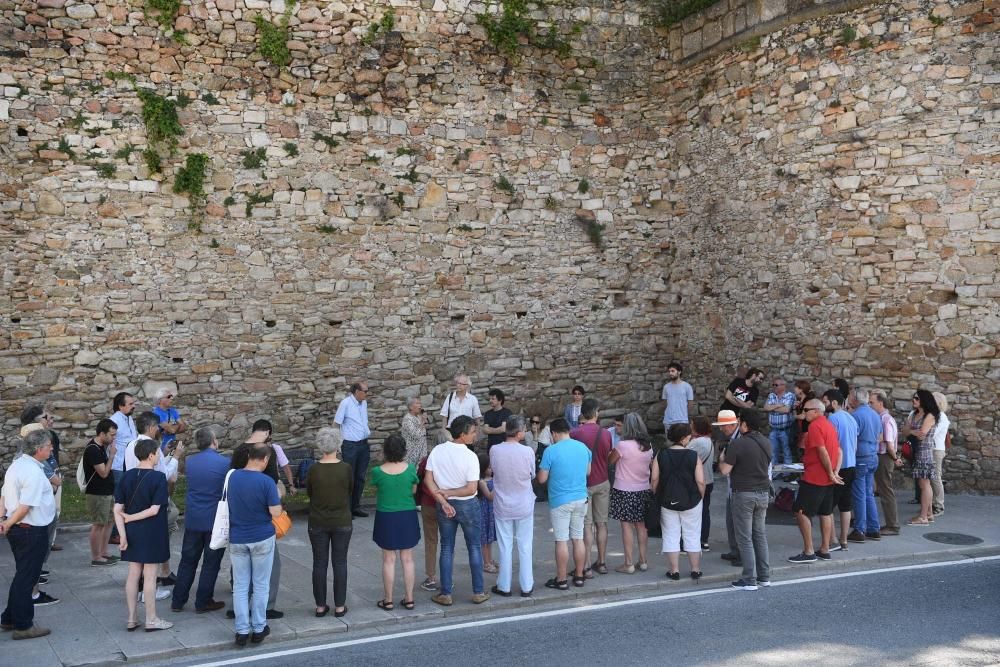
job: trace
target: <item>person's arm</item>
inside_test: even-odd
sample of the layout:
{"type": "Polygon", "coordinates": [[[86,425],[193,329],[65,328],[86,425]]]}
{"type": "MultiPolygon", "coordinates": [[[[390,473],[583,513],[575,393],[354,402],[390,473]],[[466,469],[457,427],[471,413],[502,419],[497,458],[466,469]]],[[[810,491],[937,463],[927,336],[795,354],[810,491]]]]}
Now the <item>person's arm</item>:
{"type": "Polygon", "coordinates": [[[113,442],[109,448],[106,462],[101,464],[94,464],[93,467],[95,474],[104,479],[108,477],[112,472],[111,464],[114,459],[116,452],[116,448],[113,442]]]}
{"type": "Polygon", "coordinates": [[[616,465],[621,458],[620,452],[616,449],[611,451],[611,452],[608,458],[608,465],[616,465]]]}
{"type": "Polygon", "coordinates": [[[346,411],[346,398],[340,402],[340,403],[333,419],[334,424],[342,428],[344,420],[346,411]]]}
{"type": "Polygon", "coordinates": [[[921,428],[917,431],[912,433],[917,436],[922,440],[936,423],[934,416],[928,412],[924,417],[921,423],[921,428]]]}
{"type": "Polygon", "coordinates": [[[268,510],[272,518],[276,518],[280,516],[283,510],[283,506],[279,503],[278,505],[269,505],[268,510]]]}
{"type": "Polygon", "coordinates": [[[180,432],[179,423],[175,422],[164,421],[159,424],[161,430],[168,434],[175,435],[180,432]]]}
{"type": "Polygon", "coordinates": [[[447,502],[447,498],[440,490],[433,478],[433,474],[431,470],[426,470],[424,478],[424,483],[425,487],[431,495],[441,507],[446,516],[450,518],[455,516],[456,510],[447,502]]]}
{"type": "Polygon", "coordinates": [[[62,476],[57,472],[47,479],[53,488],[53,493],[61,486],[62,482],[62,476]]]}
{"type": "Polygon", "coordinates": [[[659,468],[658,463],[656,457],[654,457],[651,462],[650,467],[650,482],[652,491],[656,493],[659,482],[659,468]]]}
{"type": "Polygon", "coordinates": [[[291,495],[295,494],[297,490],[294,483],[294,479],[291,468],[290,464],[286,463],[282,468],[288,481],[288,490],[291,495]]]}
{"type": "Polygon", "coordinates": [[[726,456],[729,451],[728,449],[721,453],[719,459],[719,472],[725,476],[729,476],[734,466],[735,459],[733,463],[726,462],[726,456]]]}
{"type": "MultiPolygon", "coordinates": [[[[833,470],[831,460],[828,452],[825,446],[819,445],[817,448],[818,456],[821,464],[828,477],[834,484],[843,485],[844,483],[843,479],[833,470]]],[[[840,462],[841,454],[838,458],[838,463],[840,462]]]]}
{"type": "Polygon", "coordinates": [[[119,550],[124,551],[128,549],[127,534],[125,529],[124,512],[124,505],[120,503],[115,503],[113,510],[114,520],[117,528],[120,540],[119,545],[119,550]]]}
{"type": "Polygon", "coordinates": [[[750,408],[754,407],[754,404],[748,401],[741,400],[737,398],[733,395],[732,391],[727,388],[725,395],[725,399],[731,403],[743,407],[750,408]]]}
{"type": "Polygon", "coordinates": [[[142,520],[151,517],[156,516],[159,512],[161,505],[151,505],[150,507],[140,512],[133,514],[126,514],[122,512],[123,523],[127,524],[128,523],[142,520]]]}
{"type": "Polygon", "coordinates": [[[488,484],[486,480],[480,480],[478,483],[478,489],[480,494],[485,498],[490,501],[494,500],[494,495],[492,491],[490,491],[488,484]]]}
{"type": "Polygon", "coordinates": [[[703,466],[700,457],[696,457],[695,480],[701,496],[704,497],[706,486],[703,466]]]}
{"type": "Polygon", "coordinates": [[[539,469],[536,480],[541,484],[545,484],[549,477],[549,471],[546,469],[539,469]]]}
{"type": "Polygon", "coordinates": [[[479,483],[478,481],[468,481],[463,487],[452,489],[445,489],[437,488],[437,492],[447,499],[448,498],[460,497],[474,495],[477,491],[479,483]]]}
{"type": "Polygon", "coordinates": [[[5,534],[10,528],[19,523],[26,517],[31,508],[29,505],[20,504],[10,516],[0,524],[0,534],[5,534]]]}

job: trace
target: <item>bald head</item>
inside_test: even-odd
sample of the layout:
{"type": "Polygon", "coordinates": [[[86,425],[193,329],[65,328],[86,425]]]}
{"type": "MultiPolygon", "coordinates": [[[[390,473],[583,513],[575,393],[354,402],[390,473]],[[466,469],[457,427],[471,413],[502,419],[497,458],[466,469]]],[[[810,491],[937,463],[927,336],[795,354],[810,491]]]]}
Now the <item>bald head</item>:
{"type": "Polygon", "coordinates": [[[805,403],[804,407],[805,413],[805,419],[810,422],[823,415],[825,411],[825,407],[822,401],[818,399],[811,399],[805,403]]]}

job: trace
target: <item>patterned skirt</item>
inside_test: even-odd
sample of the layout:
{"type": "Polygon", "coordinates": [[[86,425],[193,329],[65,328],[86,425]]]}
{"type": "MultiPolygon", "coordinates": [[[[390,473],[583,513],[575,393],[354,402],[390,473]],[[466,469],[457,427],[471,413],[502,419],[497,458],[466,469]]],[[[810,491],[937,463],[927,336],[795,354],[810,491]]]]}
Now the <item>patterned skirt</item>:
{"type": "Polygon", "coordinates": [[[913,463],[913,475],[914,479],[920,479],[937,480],[937,473],[933,456],[933,450],[937,425],[935,424],[921,441],[919,446],[916,451],[913,463]]]}
{"type": "Polygon", "coordinates": [[[611,518],[619,521],[631,523],[643,523],[649,506],[653,499],[652,490],[632,491],[625,491],[612,488],[610,495],[609,511],[611,518]]]}

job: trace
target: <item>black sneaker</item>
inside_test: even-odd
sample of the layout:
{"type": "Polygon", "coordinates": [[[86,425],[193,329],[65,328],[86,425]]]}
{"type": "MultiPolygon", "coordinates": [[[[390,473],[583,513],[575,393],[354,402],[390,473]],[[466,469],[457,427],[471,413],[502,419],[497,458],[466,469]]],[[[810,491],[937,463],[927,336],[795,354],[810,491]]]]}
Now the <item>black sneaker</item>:
{"type": "Polygon", "coordinates": [[[32,599],[33,605],[37,607],[42,606],[54,605],[60,602],[59,599],[49,595],[43,591],[39,591],[38,597],[32,599]]]}
{"type": "Polygon", "coordinates": [[[225,615],[227,619],[235,619],[235,613],[234,609],[230,609],[228,610],[227,610],[225,615]]]}
{"type": "Polygon", "coordinates": [[[844,547],[842,543],[834,543],[830,545],[829,550],[830,552],[839,551],[843,549],[844,549],[844,547]]]}
{"type": "Polygon", "coordinates": [[[856,528],[849,533],[847,537],[848,542],[860,543],[864,543],[866,539],[865,534],[860,532],[856,528]]]}
{"type": "Polygon", "coordinates": [[[174,573],[170,573],[165,577],[157,577],[157,585],[160,586],[167,587],[172,586],[176,584],[176,577],[174,573]]]}
{"type": "Polygon", "coordinates": [[[48,576],[50,575],[50,571],[45,569],[42,569],[40,573],[41,576],[48,576]]]}
{"type": "Polygon", "coordinates": [[[721,554],[720,558],[724,560],[731,561],[738,560],[741,556],[737,553],[728,552],[721,554]]]}
{"type": "Polygon", "coordinates": [[[235,645],[238,647],[244,647],[247,645],[250,635],[248,634],[235,634],[235,645]]]}
{"type": "Polygon", "coordinates": [[[37,582],[39,585],[46,584],[50,581],[49,580],[48,576],[42,575],[38,578],[37,582]]]}
{"type": "Polygon", "coordinates": [[[824,552],[816,551],[815,554],[816,558],[824,561],[828,561],[832,560],[832,555],[828,552],[824,552]]]}
{"type": "MultiPolygon", "coordinates": [[[[266,619],[279,619],[283,618],[284,614],[283,612],[273,609],[267,609],[266,612],[266,619]]],[[[269,633],[269,629],[265,626],[265,630],[269,633]]]]}
{"type": "Polygon", "coordinates": [[[754,591],[758,590],[758,584],[750,583],[742,579],[735,581],[731,582],[731,587],[736,589],[748,591],[754,591]]]}
{"type": "Polygon", "coordinates": [[[865,532],[865,536],[867,540],[879,541],[881,538],[880,532],[876,531],[874,532],[865,532]]]}
{"type": "Polygon", "coordinates": [[[817,558],[816,554],[807,554],[803,552],[797,555],[787,558],[788,562],[795,564],[806,564],[816,562],[817,558]]]}
{"type": "Polygon", "coordinates": [[[250,636],[250,642],[254,644],[259,644],[270,634],[270,630],[269,625],[265,625],[264,629],[259,633],[255,632],[250,636]]]}
{"type": "Polygon", "coordinates": [[[365,518],[369,516],[369,513],[363,510],[359,509],[351,511],[354,517],[365,518]]]}

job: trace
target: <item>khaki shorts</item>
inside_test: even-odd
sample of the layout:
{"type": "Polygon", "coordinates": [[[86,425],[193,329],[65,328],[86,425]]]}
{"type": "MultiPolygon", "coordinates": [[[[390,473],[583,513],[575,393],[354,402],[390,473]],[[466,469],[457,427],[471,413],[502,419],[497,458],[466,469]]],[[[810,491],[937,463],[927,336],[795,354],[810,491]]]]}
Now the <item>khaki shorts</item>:
{"type": "Polygon", "coordinates": [[[554,542],[565,542],[571,539],[578,540],[584,539],[584,515],[589,512],[589,504],[585,499],[566,503],[550,510],[550,520],[553,530],[554,542]]]}
{"type": "Polygon", "coordinates": [[[602,483],[594,486],[588,487],[588,504],[585,519],[585,524],[589,526],[595,523],[599,524],[608,522],[610,494],[610,482],[606,481],[602,483]]]}
{"type": "Polygon", "coordinates": [[[91,523],[101,525],[107,525],[113,523],[113,496],[109,495],[88,495],[85,496],[87,513],[91,523]]]}

